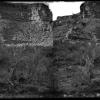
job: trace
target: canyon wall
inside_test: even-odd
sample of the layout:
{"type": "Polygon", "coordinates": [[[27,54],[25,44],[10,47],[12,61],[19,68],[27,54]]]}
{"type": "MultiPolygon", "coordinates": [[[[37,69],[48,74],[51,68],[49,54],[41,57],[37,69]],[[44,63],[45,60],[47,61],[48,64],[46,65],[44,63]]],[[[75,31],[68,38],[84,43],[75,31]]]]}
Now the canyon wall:
{"type": "Polygon", "coordinates": [[[84,2],[80,7],[80,13],[69,16],[66,16],[58,17],[56,21],[53,22],[53,28],[54,44],[53,46],[55,51],[54,55],[54,62],[55,62],[54,66],[55,71],[54,76],[55,76],[56,83],[57,85],[58,82],[58,86],[56,85],[58,90],[59,91],[66,91],[64,92],[69,93],[72,91],[89,91],[94,89],[94,90],[98,88],[99,91],[99,87],[97,84],[99,84],[99,61],[99,27],[100,23],[99,18],[99,3],[97,2],[84,2]]]}
{"type": "MultiPolygon", "coordinates": [[[[0,82],[2,83],[11,84],[8,86],[12,87],[19,86],[17,85],[23,84],[24,87],[25,85],[24,89],[28,90],[28,88],[33,88],[33,90],[44,91],[42,90],[48,89],[50,83],[50,77],[49,71],[51,64],[52,60],[50,58],[49,54],[51,54],[52,53],[53,39],[52,29],[50,24],[52,20],[52,14],[47,5],[37,3],[33,4],[19,4],[3,3],[5,4],[0,4],[0,17],[1,15],[0,22],[0,69],[1,67],[0,74],[0,82]]],[[[18,87],[15,90],[14,88],[15,93],[17,91],[18,87]]],[[[20,90],[23,91],[22,87],[20,90]]]]}
{"type": "MultiPolygon", "coordinates": [[[[99,2],[88,2],[83,3],[80,7],[80,13],[68,16],[64,16],[60,17],[58,16],[57,20],[52,21],[52,13],[47,5],[41,3],[27,4],[14,4],[8,3],[0,4],[0,86],[3,84],[7,84],[8,86],[4,92],[8,91],[12,91],[16,94],[21,92],[18,91],[26,91],[26,93],[32,93],[28,91],[33,91],[44,92],[51,91],[52,96],[57,92],[63,92],[69,94],[73,92],[81,92],[99,89],[97,84],[99,84],[100,80],[99,61],[100,63],[99,46],[99,27],[100,23],[99,18],[99,2]]],[[[1,92],[4,91],[1,86],[1,92]]]]}

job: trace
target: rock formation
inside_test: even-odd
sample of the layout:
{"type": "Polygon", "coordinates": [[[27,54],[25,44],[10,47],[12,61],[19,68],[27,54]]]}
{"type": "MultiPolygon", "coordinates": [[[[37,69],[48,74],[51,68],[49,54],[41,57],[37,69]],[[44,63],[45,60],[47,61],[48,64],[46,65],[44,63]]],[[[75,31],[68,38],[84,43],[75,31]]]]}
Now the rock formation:
{"type": "MultiPolygon", "coordinates": [[[[71,16],[66,16],[58,17],[58,19],[54,22],[53,26],[54,26],[53,30],[54,38],[54,45],[53,45],[55,49],[54,53],[55,57],[54,58],[55,65],[54,67],[55,71],[54,76],[56,77],[56,81],[58,84],[58,85],[57,89],[60,91],[64,91],[67,93],[73,91],[78,91],[82,90],[83,92],[86,89],[90,90],[88,88],[92,87],[93,84],[95,84],[95,80],[99,82],[99,71],[98,72],[96,71],[100,69],[97,69],[95,65],[96,64],[96,60],[95,59],[96,55],[100,55],[98,54],[96,54],[96,46],[98,49],[97,45],[99,41],[99,19],[99,3],[93,2],[84,2],[80,7],[81,12],[77,14],[75,14],[71,16]]],[[[99,64],[99,58],[97,58],[98,66],[99,64]]]]}
{"type": "Polygon", "coordinates": [[[19,4],[3,3],[5,4],[0,4],[0,16],[1,14],[0,23],[0,36],[1,34],[0,43],[0,64],[1,72],[0,76],[1,80],[0,82],[3,83],[10,84],[10,87],[14,87],[14,88],[21,84],[22,85],[23,83],[23,87],[18,90],[17,90],[19,87],[13,90],[16,92],[19,91],[25,91],[22,89],[26,89],[27,90],[31,88],[34,90],[41,91],[47,90],[49,86],[50,82],[50,78],[48,77],[51,77],[49,73],[50,68],[47,68],[51,66],[52,59],[51,61],[49,54],[50,53],[52,52],[53,38],[52,29],[50,24],[52,20],[52,14],[47,6],[41,3],[42,4],[37,3],[33,4],[19,4]]]}
{"type": "Polygon", "coordinates": [[[83,3],[80,7],[80,13],[68,16],[58,17],[56,21],[52,21],[52,13],[47,5],[42,3],[26,4],[16,4],[8,3],[0,4],[0,87],[0,92],[8,91],[8,95],[12,90],[14,94],[18,93],[22,93],[23,91],[27,94],[34,93],[47,93],[51,95],[49,96],[53,96],[59,93],[64,93],[68,94],[75,93],[79,93],[97,89],[99,89],[100,86],[96,85],[100,83],[100,75],[99,66],[100,58],[99,51],[100,47],[99,42],[100,41],[99,30],[100,23],[99,18],[99,7],[100,2],[90,2],[88,1],[83,3]],[[5,90],[1,89],[5,87],[7,88],[5,90]]]}
{"type": "Polygon", "coordinates": [[[5,42],[8,41],[11,43],[11,41],[18,42],[18,41],[22,42],[23,41],[27,41],[32,42],[32,46],[33,44],[38,45],[50,45],[50,42],[52,46],[52,34],[48,34],[52,31],[50,23],[52,18],[52,14],[49,10],[48,12],[49,8],[46,5],[42,4],[36,4],[36,3],[31,5],[25,4],[1,4],[0,6],[2,10],[0,10],[1,16],[1,21],[0,19],[1,23],[0,21],[1,26],[0,30],[2,34],[5,42]],[[47,12],[49,13],[46,13],[47,12]]]}

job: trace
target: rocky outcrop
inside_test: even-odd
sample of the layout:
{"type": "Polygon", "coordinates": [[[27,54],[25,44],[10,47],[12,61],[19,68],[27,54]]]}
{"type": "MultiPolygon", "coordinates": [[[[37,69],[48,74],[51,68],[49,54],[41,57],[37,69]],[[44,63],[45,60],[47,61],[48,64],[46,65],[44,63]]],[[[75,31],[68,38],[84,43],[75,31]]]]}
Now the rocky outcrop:
{"type": "Polygon", "coordinates": [[[0,82],[10,84],[10,88],[5,91],[11,90],[15,93],[19,93],[21,91],[33,91],[37,90],[39,92],[51,91],[51,95],[55,95],[55,92],[60,92],[72,94],[70,93],[75,92],[82,92],[94,89],[100,81],[100,74],[99,67],[100,57],[99,53],[100,49],[99,40],[100,42],[99,29],[100,24],[99,17],[99,2],[92,2],[86,1],[88,2],[83,3],[80,7],[81,12],[70,16],[66,16],[58,17],[56,21],[52,21],[52,13],[47,5],[41,3],[27,4],[14,4],[8,3],[4,4],[0,4],[0,69],[1,67],[0,76],[0,82]],[[91,89],[91,87],[95,87],[93,88],[91,89]]]}
{"type": "Polygon", "coordinates": [[[36,93],[36,91],[41,92],[48,89],[51,83],[50,78],[51,77],[50,73],[49,69],[50,70],[51,63],[52,61],[50,56],[48,55],[53,52],[52,51],[53,38],[52,29],[50,24],[52,20],[52,14],[48,7],[44,4],[34,3],[36,4],[19,4],[3,3],[5,4],[0,4],[0,37],[0,69],[1,67],[0,76],[0,83],[6,83],[8,86],[8,88],[5,90],[9,91],[9,87],[14,88],[14,92],[22,91],[26,89],[28,91],[31,87],[36,93]],[[21,86],[22,86],[20,89],[18,88],[21,86]]]}
{"type": "MultiPolygon", "coordinates": [[[[37,20],[35,18],[39,16],[40,18],[41,16],[40,20],[46,21],[52,21],[52,13],[48,7],[48,6],[42,3],[35,3],[31,4],[17,3],[0,3],[0,6],[1,10],[0,8],[1,17],[4,19],[16,20],[16,21],[20,20],[18,21],[28,21],[37,20]]],[[[37,19],[38,20],[39,22],[39,19],[37,19]]]]}
{"type": "Polygon", "coordinates": [[[7,41],[7,43],[12,41],[12,43],[15,42],[31,42],[31,44],[40,45],[52,45],[52,40],[53,42],[52,38],[53,34],[50,34],[52,30],[52,29],[50,24],[52,20],[52,14],[49,9],[47,5],[37,3],[29,5],[27,4],[12,4],[6,3],[8,4],[1,4],[0,6],[1,8],[0,12],[1,16],[0,25],[1,23],[0,29],[1,33],[3,36],[3,41],[7,41]],[[47,12],[49,13],[46,13],[47,12]]]}
{"type": "Polygon", "coordinates": [[[88,32],[90,32],[94,34],[95,45],[94,46],[94,57],[93,62],[94,68],[93,66],[92,72],[93,76],[92,77],[94,78],[90,79],[93,81],[93,85],[94,83],[96,88],[97,87],[99,89],[98,85],[96,84],[100,82],[99,79],[100,81],[99,76],[100,78],[100,74],[99,70],[100,70],[98,66],[99,66],[99,61],[100,63],[99,57],[100,59],[99,53],[99,49],[100,51],[99,46],[100,42],[99,44],[100,39],[99,30],[100,22],[100,18],[99,20],[100,16],[100,9],[99,11],[100,6],[100,2],[98,1],[95,2],[91,1],[92,2],[87,2],[85,3],[86,7],[84,7],[89,9],[87,9],[88,11],[89,12],[93,15],[90,21],[88,21],[89,25],[88,23],[87,27],[83,30],[87,33],[88,32]]]}
{"type": "MultiPolygon", "coordinates": [[[[94,5],[95,7],[94,3],[90,2],[86,2],[82,4],[80,8],[81,10],[81,12],[77,14],[70,16],[59,17],[54,23],[54,27],[53,29],[54,35],[54,39],[55,57],[55,71],[56,73],[54,75],[58,84],[58,90],[64,91],[68,93],[69,90],[69,92],[74,91],[78,91],[82,90],[82,91],[89,88],[93,82],[94,79],[93,78],[97,72],[93,70],[97,67],[94,65],[96,52],[95,53],[96,47],[96,45],[99,41],[99,35],[96,31],[97,29],[95,28],[99,27],[99,20],[97,15],[95,15],[99,12],[94,12],[93,7],[94,5]]],[[[99,74],[99,71],[98,72],[99,74]]]]}

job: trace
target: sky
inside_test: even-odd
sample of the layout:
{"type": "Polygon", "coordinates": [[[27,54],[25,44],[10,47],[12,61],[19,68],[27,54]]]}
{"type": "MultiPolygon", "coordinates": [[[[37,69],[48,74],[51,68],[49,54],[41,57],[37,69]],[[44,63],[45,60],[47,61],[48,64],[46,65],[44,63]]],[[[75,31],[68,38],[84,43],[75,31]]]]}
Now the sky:
{"type": "Polygon", "coordinates": [[[84,2],[51,2],[53,3],[49,3],[49,7],[51,10],[53,14],[53,20],[56,20],[57,18],[57,16],[61,16],[70,15],[77,13],[81,12],[80,11],[80,5],[84,2]]]}
{"type": "MultiPolygon", "coordinates": [[[[47,4],[51,10],[53,14],[53,20],[56,20],[57,19],[57,16],[73,15],[72,14],[75,14],[80,12],[80,6],[84,1],[80,1],[80,2],[63,2],[64,1],[56,2],[55,0],[54,2],[39,2],[39,3],[44,3],[47,4]]],[[[24,2],[24,3],[27,3],[30,4],[35,2],[24,2]]],[[[22,2],[17,2],[17,3],[22,3],[22,2]]],[[[12,3],[16,3],[16,2],[12,2],[12,3]]],[[[36,2],[35,3],[36,3],[36,2]]]]}

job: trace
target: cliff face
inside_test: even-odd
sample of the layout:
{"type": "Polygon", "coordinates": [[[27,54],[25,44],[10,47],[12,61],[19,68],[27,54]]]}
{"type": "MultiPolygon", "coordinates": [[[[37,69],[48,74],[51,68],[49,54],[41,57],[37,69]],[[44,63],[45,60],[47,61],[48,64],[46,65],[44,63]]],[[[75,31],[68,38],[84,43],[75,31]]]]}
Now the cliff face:
{"type": "Polygon", "coordinates": [[[11,44],[11,41],[19,42],[18,41],[22,42],[24,41],[28,42],[28,41],[33,43],[31,44],[42,45],[50,45],[50,42],[52,46],[52,34],[49,33],[52,31],[50,23],[52,18],[52,14],[49,10],[49,9],[46,5],[42,4],[24,5],[26,4],[1,4],[1,6],[0,6],[2,10],[0,10],[1,15],[1,19],[0,22],[1,26],[0,30],[3,36],[4,40],[5,41],[9,41],[11,44]],[[47,12],[49,13],[46,13],[47,12]]]}
{"type": "MultiPolygon", "coordinates": [[[[40,3],[30,4],[0,4],[0,83],[7,83],[10,88],[6,88],[7,91],[12,91],[12,89],[14,93],[21,91],[26,91],[26,93],[29,91],[33,91],[37,90],[41,92],[52,90],[54,96],[54,91],[62,91],[65,93],[77,92],[86,90],[87,92],[92,86],[94,90],[95,89],[100,80],[99,63],[100,58],[99,51],[100,47],[99,42],[100,35],[99,34],[99,28],[100,24],[99,17],[99,2],[84,2],[80,7],[81,12],[70,16],[66,16],[58,17],[56,21],[52,21],[52,13],[49,9],[49,7],[45,5],[40,3]]],[[[2,92],[2,88],[0,86],[1,90],[2,92]]]]}
{"type": "Polygon", "coordinates": [[[52,21],[52,13],[49,9],[48,6],[42,3],[43,4],[39,3],[30,4],[16,3],[17,4],[11,3],[0,3],[0,9],[1,7],[0,11],[2,18],[5,18],[13,20],[28,21],[35,20],[36,17],[34,16],[38,16],[41,17],[41,20],[45,19],[44,20],[52,21]]]}
{"type": "MultiPolygon", "coordinates": [[[[55,72],[57,72],[53,75],[56,77],[56,81],[58,84],[58,90],[61,90],[67,92],[80,90],[84,90],[90,88],[95,82],[99,82],[99,68],[95,67],[99,65],[99,56],[96,60],[96,55],[100,56],[99,55],[99,25],[100,27],[99,20],[99,3],[95,2],[84,2],[80,7],[81,12],[77,14],[70,16],[66,16],[58,17],[58,19],[54,22],[53,27],[54,40],[55,60],[54,58],[55,64],[55,72]],[[98,64],[96,66],[96,62],[97,60],[98,64]]],[[[95,84],[94,86],[96,86],[95,84]]]]}
{"type": "MultiPolygon", "coordinates": [[[[50,79],[49,68],[51,65],[52,60],[50,58],[49,54],[53,53],[52,52],[53,38],[52,39],[53,34],[52,33],[52,29],[50,24],[52,20],[52,14],[49,9],[47,5],[37,3],[29,5],[27,4],[11,4],[5,3],[7,4],[0,4],[0,16],[1,14],[0,23],[0,69],[0,83],[4,83],[11,84],[7,86],[13,87],[19,84],[23,84],[24,88],[20,88],[21,91],[23,91],[23,89],[27,89],[28,92],[31,87],[33,90],[42,91],[48,89],[50,83],[50,79]]],[[[13,90],[16,92],[19,87],[13,90]]],[[[2,92],[2,87],[0,87],[1,89],[2,92]]],[[[8,89],[9,92],[9,90],[7,87],[6,90],[8,89]]]]}

